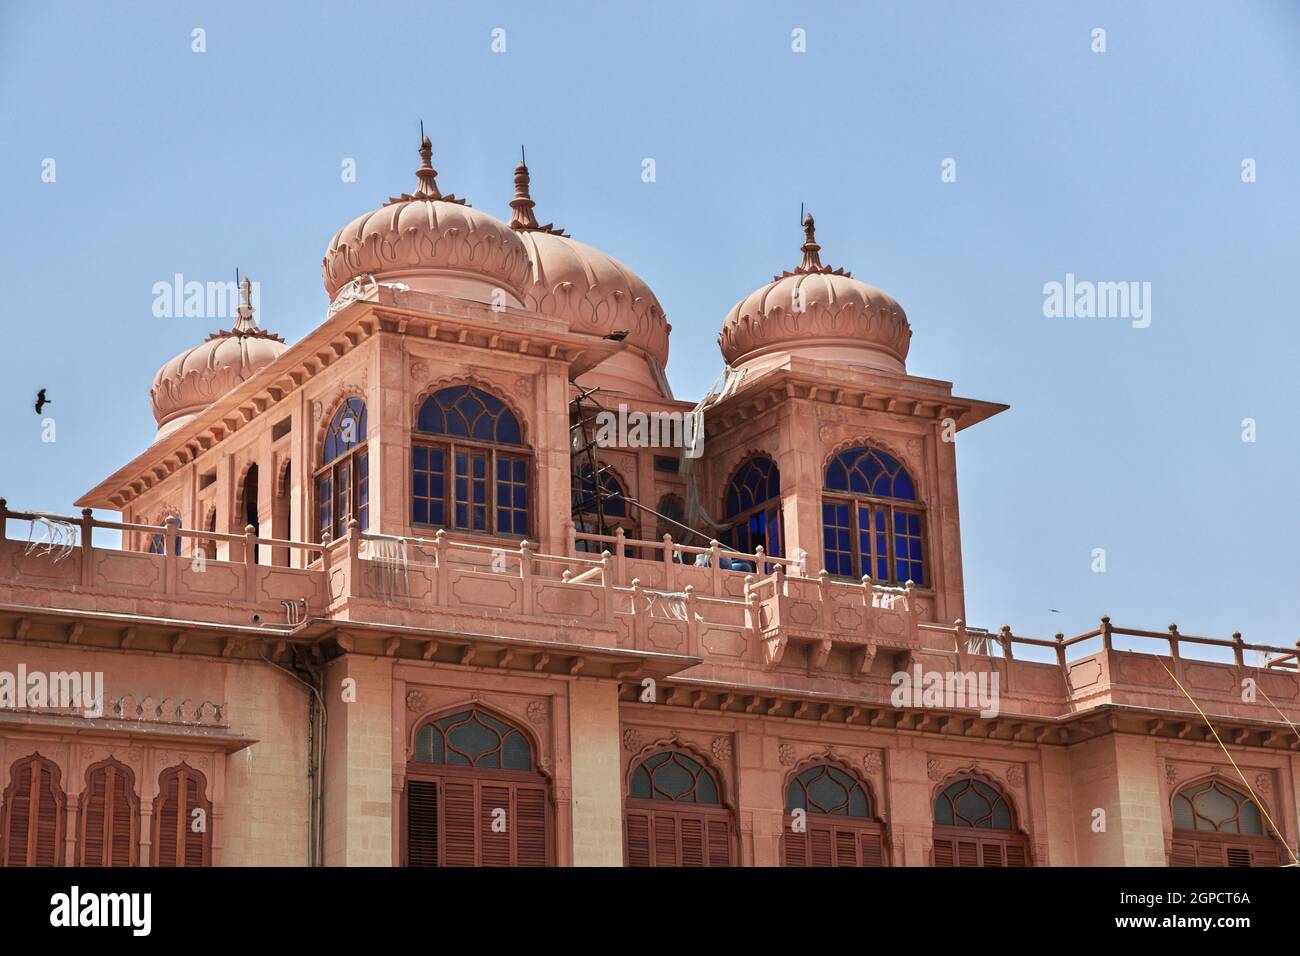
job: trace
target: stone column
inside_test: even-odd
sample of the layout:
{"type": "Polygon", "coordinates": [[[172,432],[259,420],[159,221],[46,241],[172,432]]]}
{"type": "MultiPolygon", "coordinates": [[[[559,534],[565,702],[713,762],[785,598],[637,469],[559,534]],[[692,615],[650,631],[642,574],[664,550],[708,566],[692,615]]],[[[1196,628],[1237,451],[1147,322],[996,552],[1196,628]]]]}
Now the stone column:
{"type": "Polygon", "coordinates": [[[346,655],[332,661],[326,672],[324,692],[328,717],[324,788],[325,831],[324,842],[324,863],[330,866],[391,866],[393,861],[392,734],[392,659],[346,655]]]}
{"type": "Polygon", "coordinates": [[[617,682],[576,680],[569,684],[569,723],[571,766],[573,866],[624,866],[623,853],[622,785],[620,777],[620,723],[617,682]]]}

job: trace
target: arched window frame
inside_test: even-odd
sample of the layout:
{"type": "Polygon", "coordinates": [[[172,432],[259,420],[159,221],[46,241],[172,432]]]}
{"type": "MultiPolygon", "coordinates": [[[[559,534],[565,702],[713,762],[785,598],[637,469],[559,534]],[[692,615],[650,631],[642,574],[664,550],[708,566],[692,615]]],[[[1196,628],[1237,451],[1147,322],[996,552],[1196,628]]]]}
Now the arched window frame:
{"type": "Polygon", "coordinates": [[[66,797],[61,786],[61,770],[55,762],[37,752],[14,762],[10,769],[9,780],[3,795],[3,809],[0,813],[0,866],[64,866],[64,830],[66,797]],[[19,794],[24,787],[24,773],[27,792],[25,801],[19,794]],[[11,833],[16,828],[26,832],[11,833]]]}
{"type": "MultiPolygon", "coordinates": [[[[575,532],[612,537],[621,526],[627,539],[639,540],[639,524],[633,515],[634,507],[628,504],[627,484],[617,470],[603,462],[597,462],[599,477],[594,479],[590,464],[582,463],[577,476],[577,506],[572,515],[575,532]],[[603,524],[598,525],[595,499],[597,479],[602,490],[603,524]]],[[[577,540],[575,550],[600,554],[608,547],[596,542],[577,540]]],[[[636,557],[635,549],[625,544],[625,557],[636,557]]]]}
{"type": "Polygon", "coordinates": [[[518,539],[532,537],[535,523],[534,454],[527,442],[524,418],[495,392],[469,382],[442,385],[424,394],[416,406],[412,436],[411,526],[437,528],[518,539]],[[460,401],[472,396],[487,407],[485,399],[500,406],[493,431],[500,433],[505,415],[511,419],[519,441],[508,441],[496,433],[492,439],[421,430],[421,419],[428,403],[444,409],[439,397],[461,390],[467,390],[449,407],[458,408],[460,401]],[[474,503],[474,486],[481,483],[484,490],[482,505],[474,503]],[[483,477],[475,474],[475,464],[483,462],[483,477]],[[481,506],[481,521],[475,510],[481,506]]]}
{"type": "Polygon", "coordinates": [[[730,526],[722,535],[721,542],[741,553],[752,554],[756,545],[762,543],[766,554],[776,556],[784,555],[784,534],[782,501],[780,489],[780,471],[773,458],[765,453],[753,453],[740,462],[727,483],[723,498],[723,513],[730,526]],[[762,542],[757,541],[759,526],[764,537],[762,542]],[[758,488],[767,493],[761,498],[755,492],[758,488]]]}
{"type": "Polygon", "coordinates": [[[934,822],[933,831],[933,865],[937,867],[1024,867],[1032,865],[1028,837],[1019,826],[1015,803],[1005,789],[996,781],[979,772],[963,771],[948,777],[933,790],[931,804],[934,822]],[[995,815],[997,802],[1005,806],[1009,823],[1008,829],[959,824],[954,809],[953,824],[940,823],[939,801],[943,799],[953,803],[952,796],[958,796],[973,785],[978,794],[981,787],[994,791],[996,799],[990,806],[989,816],[995,815]]]}
{"type": "Polygon", "coordinates": [[[552,866],[555,834],[553,780],[540,765],[540,740],[518,720],[477,702],[463,703],[424,716],[413,724],[408,743],[408,759],[401,806],[402,826],[401,862],[403,866],[552,866]],[[428,762],[418,759],[418,744],[426,728],[446,719],[478,712],[521,736],[529,747],[529,770],[522,770],[428,762]],[[493,810],[506,809],[507,826],[503,832],[492,829],[493,810]]]}
{"type": "Polygon", "coordinates": [[[317,447],[318,461],[313,478],[316,500],[315,534],[318,541],[328,532],[334,541],[346,536],[348,522],[355,517],[362,532],[368,528],[369,498],[368,417],[365,399],[358,394],[342,399],[332,411],[317,447]],[[355,422],[355,434],[349,443],[344,430],[347,419],[355,422]]]}
{"type": "Polygon", "coordinates": [[[878,805],[870,783],[848,765],[825,754],[804,760],[787,775],[784,792],[784,822],[782,836],[782,865],[791,867],[824,866],[879,867],[889,864],[885,823],[877,812],[878,805]],[[862,792],[866,806],[866,814],[820,812],[804,806],[803,832],[795,831],[795,808],[791,806],[791,794],[796,787],[802,787],[805,775],[841,774],[862,792]]]}
{"type": "Polygon", "coordinates": [[[1282,856],[1278,842],[1271,836],[1264,810],[1255,799],[1216,772],[1184,782],[1170,796],[1171,839],[1170,844],[1170,867],[1210,866],[1248,867],[1275,866],[1281,864],[1282,856]],[[1195,809],[1195,799],[1213,789],[1237,801],[1237,813],[1226,821],[1238,824],[1238,832],[1219,829],[1219,825],[1195,809]],[[1247,805],[1254,807],[1259,832],[1241,832],[1242,812],[1247,805]],[[1193,812],[1193,828],[1178,827],[1179,799],[1187,801],[1193,812]],[[1201,828],[1197,826],[1202,820],[1211,826],[1201,828]]]}
{"type": "Polygon", "coordinates": [[[735,866],[735,831],[734,814],[727,799],[723,774],[703,755],[679,743],[664,743],[647,749],[630,762],[625,783],[624,830],[625,863],[629,866],[735,866]],[[698,789],[698,775],[706,774],[711,778],[717,800],[711,803],[656,797],[646,798],[633,795],[637,774],[647,762],[667,753],[670,761],[684,759],[700,766],[692,791],[698,789]]]}
{"type": "Polygon", "coordinates": [[[77,835],[77,866],[137,866],[139,862],[140,830],[140,801],[136,792],[134,771],[110,756],[88,767],[85,774],[85,783],[78,802],[77,835]],[[94,825],[92,801],[102,799],[104,805],[99,818],[99,833],[90,832],[94,825]],[[118,829],[124,825],[126,833],[125,858],[117,851],[118,829]],[[124,793],[119,799],[114,786],[120,780],[124,782],[124,793]],[[99,779],[103,779],[103,792],[97,795],[95,788],[99,779]]]}
{"type": "Polygon", "coordinates": [[[208,795],[206,775],[183,761],[160,772],[158,780],[158,791],[153,802],[152,827],[152,865],[156,867],[179,867],[210,866],[212,854],[212,830],[214,823],[211,800],[208,795]],[[169,787],[171,779],[177,780],[175,820],[168,821],[169,787]],[[171,854],[165,854],[162,839],[165,824],[176,829],[167,835],[176,837],[171,854]],[[193,827],[195,820],[193,813],[197,808],[203,811],[204,827],[196,831],[193,827]],[[193,782],[196,793],[192,795],[187,784],[193,782]]]}
{"type": "MultiPolygon", "coordinates": [[[[910,579],[918,587],[930,586],[926,518],[926,508],[914,478],[898,456],[876,444],[867,442],[838,450],[828,458],[823,469],[822,515],[824,568],[834,576],[858,579],[866,575],[876,582],[902,586],[910,579]],[[845,489],[831,487],[832,467],[846,467],[845,457],[857,454],[859,462],[871,454],[887,469],[890,462],[896,467],[890,482],[895,485],[899,477],[904,477],[911,496],[884,495],[853,490],[851,477],[847,477],[845,489]],[[899,555],[900,546],[906,548],[907,556],[899,555]]],[[[883,490],[873,486],[871,492],[883,490]]]]}

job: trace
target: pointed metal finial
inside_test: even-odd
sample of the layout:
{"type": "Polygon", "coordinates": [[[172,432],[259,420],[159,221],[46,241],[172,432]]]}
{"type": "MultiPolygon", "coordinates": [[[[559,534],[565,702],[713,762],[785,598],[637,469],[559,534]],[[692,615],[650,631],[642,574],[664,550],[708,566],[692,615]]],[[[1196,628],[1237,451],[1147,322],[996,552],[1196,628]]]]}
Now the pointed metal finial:
{"type": "Polygon", "coordinates": [[[803,215],[802,223],[805,235],[805,241],[801,248],[803,258],[799,267],[796,271],[808,273],[821,271],[822,267],[819,255],[820,246],[815,239],[815,224],[814,217],[809,213],[803,215]]]}
{"type": "Polygon", "coordinates": [[[421,164],[416,173],[420,181],[413,195],[414,199],[437,200],[443,198],[437,186],[436,180],[437,172],[433,167],[431,162],[432,148],[430,140],[423,132],[423,124],[421,120],[421,142],[419,153],[421,157],[421,164]]]}
{"type": "MultiPolygon", "coordinates": [[[[255,331],[257,327],[254,314],[254,310],[251,303],[251,282],[247,276],[238,279],[240,299],[240,303],[237,311],[238,317],[234,327],[236,333],[245,334],[255,331]]],[[[237,278],[239,273],[237,268],[237,278]]]]}

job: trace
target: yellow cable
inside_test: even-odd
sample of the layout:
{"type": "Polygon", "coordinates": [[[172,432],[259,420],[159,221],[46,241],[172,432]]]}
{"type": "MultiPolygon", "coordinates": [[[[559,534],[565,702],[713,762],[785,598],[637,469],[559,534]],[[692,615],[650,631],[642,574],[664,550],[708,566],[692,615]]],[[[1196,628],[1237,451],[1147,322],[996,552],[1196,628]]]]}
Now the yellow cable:
{"type": "Polygon", "coordinates": [[[1252,799],[1268,821],[1275,834],[1295,863],[1300,865],[1300,859],[1292,849],[1272,819],[1265,804],[1256,795],[1234,759],[1227,749],[1208,717],[1194,699],[1168,667],[1161,661],[1160,663],[1180,690],[1192,704],[1205,722],[1227,758],[1242,781],[1252,799]]]}

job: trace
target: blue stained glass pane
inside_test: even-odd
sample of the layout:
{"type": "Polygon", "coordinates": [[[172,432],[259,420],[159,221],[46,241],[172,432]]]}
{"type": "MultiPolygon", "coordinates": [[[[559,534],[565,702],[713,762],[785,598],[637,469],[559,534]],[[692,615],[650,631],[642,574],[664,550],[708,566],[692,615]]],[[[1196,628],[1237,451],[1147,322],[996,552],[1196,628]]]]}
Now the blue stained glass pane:
{"type": "Polygon", "coordinates": [[[444,506],[441,500],[430,501],[428,523],[437,526],[445,525],[444,516],[444,506]]]}
{"type": "Polygon", "coordinates": [[[909,475],[904,471],[900,471],[894,478],[891,496],[896,498],[908,500],[915,500],[915,491],[909,475]]]}
{"type": "Polygon", "coordinates": [[[423,469],[427,467],[428,459],[428,448],[418,445],[413,447],[413,463],[414,467],[423,469]]]}
{"type": "Polygon", "coordinates": [[[522,437],[518,422],[509,411],[505,411],[498,422],[496,440],[501,443],[516,444],[522,444],[522,437]]]}
{"type": "Polygon", "coordinates": [[[521,483],[526,482],[526,462],[521,459],[512,459],[513,469],[513,477],[516,482],[521,483]]]}
{"type": "Polygon", "coordinates": [[[428,492],[428,476],[424,473],[416,473],[413,479],[413,491],[416,496],[427,496],[428,492]]]}
{"type": "Polygon", "coordinates": [[[520,509],[527,509],[527,490],[526,486],[516,486],[513,491],[513,506],[520,509]]]}
{"type": "Polygon", "coordinates": [[[887,556],[882,555],[877,558],[875,579],[882,581],[888,581],[890,576],[889,573],[887,556]]]}
{"type": "Polygon", "coordinates": [[[426,501],[418,498],[413,501],[413,521],[417,523],[428,523],[428,505],[426,501]]]}
{"type": "Polygon", "coordinates": [[[476,479],[481,479],[486,477],[487,469],[487,460],[485,456],[475,456],[473,463],[473,474],[476,479]]]}
{"type": "Polygon", "coordinates": [[[826,487],[831,490],[848,491],[848,478],[847,471],[838,456],[828,465],[826,476],[826,487]]]}
{"type": "Polygon", "coordinates": [[[468,517],[468,510],[466,506],[462,504],[457,504],[455,511],[455,525],[459,528],[465,528],[469,526],[468,517]]]}

